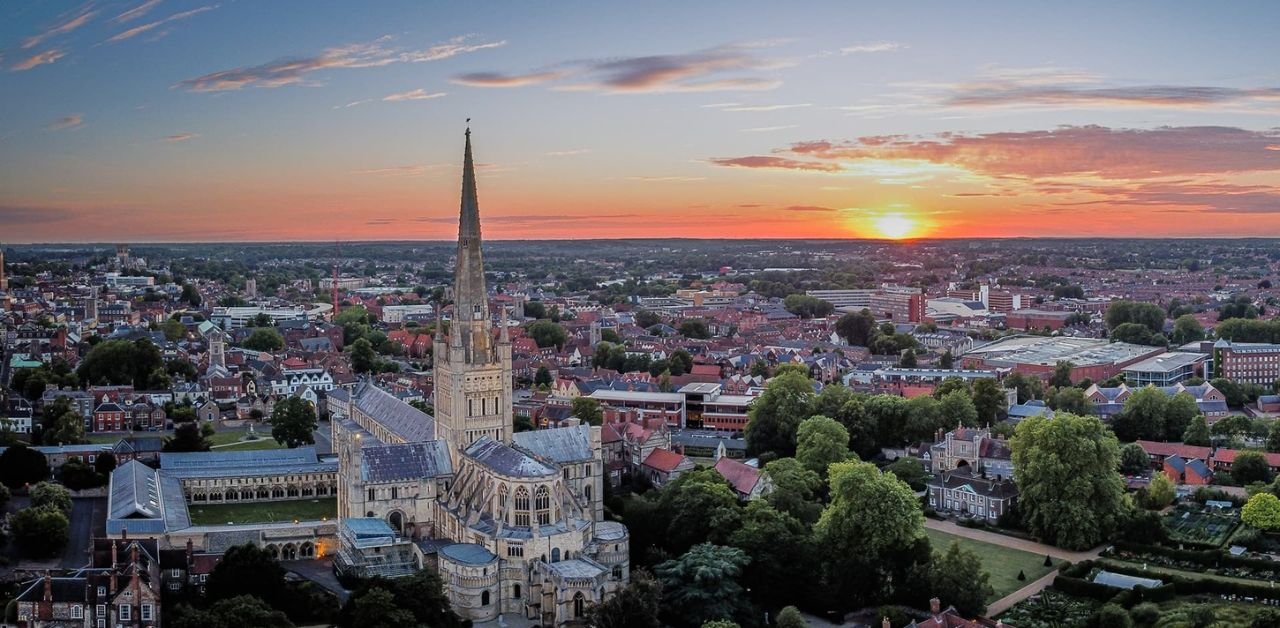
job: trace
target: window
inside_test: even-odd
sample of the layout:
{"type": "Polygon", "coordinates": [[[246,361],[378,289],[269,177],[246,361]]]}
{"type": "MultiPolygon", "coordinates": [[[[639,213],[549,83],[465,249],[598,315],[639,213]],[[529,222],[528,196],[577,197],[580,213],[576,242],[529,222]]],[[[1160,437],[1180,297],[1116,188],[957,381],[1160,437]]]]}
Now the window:
{"type": "Polygon", "coordinates": [[[170,570],[170,576],[173,578],[182,578],[182,569],[175,568],[170,570]]]}
{"type": "Polygon", "coordinates": [[[100,598],[105,598],[107,594],[106,587],[104,586],[99,586],[97,589],[97,596],[100,598]]]}
{"type": "Polygon", "coordinates": [[[535,494],[535,507],[537,511],[537,518],[539,525],[548,525],[551,523],[550,502],[550,493],[546,485],[539,486],[535,494]]]}
{"type": "Polygon", "coordinates": [[[499,510],[505,510],[507,506],[508,490],[506,484],[501,484],[498,491],[499,495],[498,497],[499,505],[499,510]]]}
{"type": "Polygon", "coordinates": [[[141,617],[142,621],[150,621],[154,618],[152,617],[153,611],[153,606],[150,604],[141,604],[141,617]]]}
{"type": "Polygon", "coordinates": [[[376,500],[376,489],[372,488],[367,489],[368,500],[371,501],[376,500]]]}
{"type": "MultiPolygon", "coordinates": [[[[106,615],[106,604],[97,604],[95,608],[95,614],[100,618],[106,615]]],[[[102,621],[101,619],[98,621],[102,621]]]]}
{"type": "Polygon", "coordinates": [[[481,599],[481,606],[488,606],[490,603],[490,594],[487,590],[482,592],[481,599]]]}
{"type": "Polygon", "coordinates": [[[79,605],[73,605],[70,610],[71,618],[74,619],[83,619],[83,607],[79,605]]]}
{"type": "Polygon", "coordinates": [[[529,493],[525,487],[519,486],[515,492],[514,498],[515,518],[515,526],[530,526],[530,519],[529,508],[530,504],[529,493]]]}
{"type": "Polygon", "coordinates": [[[507,549],[507,553],[508,557],[523,557],[523,546],[520,544],[508,544],[507,549]]]}
{"type": "Polygon", "coordinates": [[[122,605],[118,607],[118,616],[119,620],[123,621],[127,621],[131,620],[131,607],[128,605],[122,605]]]}
{"type": "Polygon", "coordinates": [[[391,487],[390,492],[391,490],[391,499],[398,499],[398,487],[391,487]]]}
{"type": "Polygon", "coordinates": [[[518,583],[513,585],[512,594],[513,599],[519,599],[521,596],[521,588],[518,583]]]}

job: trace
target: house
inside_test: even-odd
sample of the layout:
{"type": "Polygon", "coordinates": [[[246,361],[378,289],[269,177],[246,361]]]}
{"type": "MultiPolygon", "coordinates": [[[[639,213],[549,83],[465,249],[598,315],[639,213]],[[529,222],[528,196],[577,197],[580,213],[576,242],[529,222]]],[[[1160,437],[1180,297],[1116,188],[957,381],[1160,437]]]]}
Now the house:
{"type": "Polygon", "coordinates": [[[619,486],[633,474],[642,471],[643,464],[656,449],[672,450],[671,434],[662,418],[646,418],[637,410],[625,410],[618,413],[606,413],[606,420],[602,428],[602,443],[604,462],[611,483],[615,486],[619,486]]]}
{"type": "Polygon", "coordinates": [[[1012,462],[1012,453],[1008,443],[1005,439],[993,436],[989,429],[959,427],[953,431],[942,434],[940,429],[936,441],[924,455],[932,470],[936,474],[962,467],[976,469],[979,474],[984,473],[1011,477],[1013,469],[1012,462]]]}
{"type": "MultiPolygon", "coordinates": [[[[930,602],[930,616],[926,619],[913,621],[905,626],[905,628],[1004,628],[1003,622],[990,620],[985,618],[967,619],[961,616],[954,606],[950,606],[945,609],[941,609],[941,601],[937,598],[932,598],[930,602]]],[[[882,628],[891,628],[891,623],[888,617],[884,617],[882,624],[882,628]]]]}
{"type": "Polygon", "coordinates": [[[928,483],[929,506],[940,512],[951,512],[983,519],[993,524],[1016,504],[1018,493],[1016,486],[1011,479],[1001,476],[990,477],[972,474],[968,468],[961,467],[954,470],[944,472],[932,478],[928,483]]]}
{"type": "Polygon", "coordinates": [[[721,452],[714,466],[715,471],[729,482],[740,500],[748,501],[762,496],[771,490],[771,482],[761,469],[731,458],[721,452]]]}
{"type": "Polygon", "coordinates": [[[1184,458],[1175,455],[1165,458],[1163,464],[1163,472],[1177,484],[1198,486],[1207,485],[1212,482],[1213,472],[1203,460],[1192,458],[1184,458]]]}
{"type": "MultiPolygon", "coordinates": [[[[1194,399],[1200,412],[1210,419],[1227,415],[1228,410],[1224,394],[1208,383],[1191,386],[1179,383],[1169,386],[1153,387],[1169,396],[1186,393],[1194,399]]],[[[1085,396],[1094,406],[1094,413],[1103,418],[1114,416],[1123,410],[1125,401],[1139,388],[1133,388],[1123,384],[1117,387],[1103,387],[1093,384],[1085,392],[1085,396]]]]}
{"type": "Polygon", "coordinates": [[[695,464],[686,456],[664,448],[653,449],[645,459],[641,466],[641,471],[646,479],[656,488],[660,488],[669,482],[675,480],[684,472],[695,468],[695,464]]]}
{"type": "MultiPolygon", "coordinates": [[[[1237,455],[1244,450],[1239,450],[1220,448],[1214,452],[1211,460],[1214,471],[1231,471],[1237,455]]],[[[1280,470],[1280,453],[1262,452],[1258,452],[1263,455],[1270,469],[1273,474],[1280,470]]]]}
{"type": "Polygon", "coordinates": [[[1180,443],[1172,443],[1141,440],[1135,441],[1148,455],[1151,459],[1153,469],[1163,468],[1164,461],[1171,456],[1175,456],[1190,460],[1191,459],[1202,461],[1207,465],[1210,461],[1213,451],[1210,447],[1197,446],[1180,443]]]}
{"type": "Polygon", "coordinates": [[[53,577],[49,574],[24,584],[15,601],[18,624],[27,628],[62,628],[72,626],[94,627],[101,626],[128,626],[132,628],[158,628],[161,624],[161,581],[158,546],[156,540],[106,539],[93,539],[91,564],[67,577],[53,577]]]}
{"type": "Polygon", "coordinates": [[[127,429],[126,412],[119,404],[110,401],[101,403],[95,408],[93,416],[94,431],[100,432],[113,431],[121,431],[127,429]]]}

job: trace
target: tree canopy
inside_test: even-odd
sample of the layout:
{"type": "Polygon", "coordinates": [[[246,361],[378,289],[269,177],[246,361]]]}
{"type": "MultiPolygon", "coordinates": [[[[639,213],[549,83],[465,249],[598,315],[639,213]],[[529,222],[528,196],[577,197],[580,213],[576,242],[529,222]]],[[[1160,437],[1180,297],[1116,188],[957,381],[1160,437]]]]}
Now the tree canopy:
{"type": "Polygon", "coordinates": [[[157,371],[164,373],[164,363],[160,350],[147,339],[140,339],[136,341],[120,340],[106,340],[95,345],[81,361],[76,370],[77,375],[82,383],[93,385],[103,384],[116,385],[132,385],[137,389],[145,390],[150,387],[152,375],[157,371]]]}
{"type": "Polygon", "coordinates": [[[654,571],[663,584],[663,612],[669,624],[679,627],[696,627],[715,620],[745,619],[750,608],[743,588],[738,581],[751,559],[739,549],[706,543],[700,543],[678,558],[662,562],[654,571]]]}
{"type": "Polygon", "coordinates": [[[806,376],[791,372],[786,372],[776,376],[766,385],[764,393],[753,402],[749,411],[749,421],[744,431],[749,455],[758,455],[771,451],[777,457],[787,457],[795,454],[796,440],[796,431],[801,421],[811,416],[810,405],[815,395],[812,382],[806,376]]]}
{"type": "Polygon", "coordinates": [[[278,442],[290,448],[295,448],[304,444],[314,444],[314,433],[318,425],[314,406],[306,400],[299,397],[291,397],[275,403],[270,420],[272,437],[278,442]]]}
{"type": "Polygon", "coordinates": [[[797,442],[796,459],[820,476],[826,476],[828,465],[845,460],[849,457],[849,433],[845,427],[831,418],[819,414],[802,421],[797,429],[797,442]]]}
{"type": "Polygon", "coordinates": [[[549,320],[538,320],[528,325],[527,332],[537,345],[540,348],[552,347],[561,348],[567,340],[567,334],[562,326],[549,320]]]}

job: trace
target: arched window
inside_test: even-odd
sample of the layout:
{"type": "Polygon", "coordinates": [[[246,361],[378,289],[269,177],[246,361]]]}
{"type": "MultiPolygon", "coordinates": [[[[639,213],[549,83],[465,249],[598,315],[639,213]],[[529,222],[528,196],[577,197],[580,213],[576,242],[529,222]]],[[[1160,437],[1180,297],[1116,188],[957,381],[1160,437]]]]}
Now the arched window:
{"type": "Polygon", "coordinates": [[[504,483],[499,485],[498,496],[498,505],[500,510],[505,510],[507,506],[508,492],[508,486],[504,483]]]}
{"type": "Polygon", "coordinates": [[[588,501],[592,500],[592,486],[588,483],[584,488],[585,496],[588,501]]]}
{"type": "Polygon", "coordinates": [[[612,578],[615,580],[622,580],[623,574],[622,567],[619,565],[615,565],[612,569],[612,578]]]}
{"type": "Polygon", "coordinates": [[[521,587],[518,583],[513,585],[512,593],[513,599],[519,599],[521,596],[521,587]]]}
{"type": "Polygon", "coordinates": [[[551,523],[550,502],[550,492],[546,485],[538,486],[535,495],[535,506],[537,513],[537,520],[540,525],[548,525],[551,523]]]}
{"type": "Polygon", "coordinates": [[[551,554],[551,563],[555,563],[560,561],[560,552],[559,548],[553,548],[551,554]]]}
{"type": "Polygon", "coordinates": [[[585,604],[585,598],[581,592],[579,592],[574,595],[573,601],[574,615],[575,618],[581,618],[584,616],[585,604]]]}
{"type": "Polygon", "coordinates": [[[481,606],[488,606],[490,603],[490,594],[487,590],[482,592],[481,599],[481,606]]]}
{"type": "Polygon", "coordinates": [[[514,493],[515,526],[524,526],[526,527],[530,525],[530,517],[529,510],[530,502],[528,490],[523,486],[519,486],[514,493]]]}

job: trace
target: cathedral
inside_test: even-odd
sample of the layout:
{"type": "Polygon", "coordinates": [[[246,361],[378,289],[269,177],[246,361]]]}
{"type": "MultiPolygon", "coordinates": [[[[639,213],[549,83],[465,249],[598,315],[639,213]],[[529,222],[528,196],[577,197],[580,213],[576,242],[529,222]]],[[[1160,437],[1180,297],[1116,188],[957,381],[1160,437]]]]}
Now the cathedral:
{"type": "Polygon", "coordinates": [[[434,417],[411,407],[370,383],[329,393],[334,451],[339,455],[338,512],[343,527],[336,559],[339,569],[353,568],[364,574],[399,575],[414,569],[437,568],[454,609],[462,617],[480,622],[496,619],[500,614],[516,614],[552,627],[581,621],[587,607],[609,596],[629,582],[629,536],[623,524],[603,520],[604,467],[600,427],[581,425],[513,434],[512,351],[505,308],[499,313],[497,327],[490,309],[484,274],[479,208],[469,128],[466,133],[454,290],[454,308],[447,335],[438,323],[434,340],[434,417]],[[370,550],[379,542],[412,549],[408,552],[370,550]],[[387,557],[413,555],[417,560],[393,565],[387,557]],[[383,542],[370,528],[388,529],[383,542]]]}

